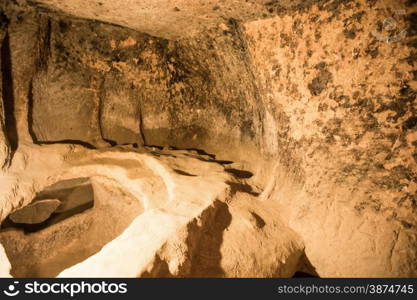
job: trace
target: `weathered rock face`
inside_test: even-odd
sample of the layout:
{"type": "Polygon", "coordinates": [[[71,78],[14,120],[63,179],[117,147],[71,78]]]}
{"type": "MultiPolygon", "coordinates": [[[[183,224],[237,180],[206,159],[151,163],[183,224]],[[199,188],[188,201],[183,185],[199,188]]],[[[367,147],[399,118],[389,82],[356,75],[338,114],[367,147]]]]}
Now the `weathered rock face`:
{"type": "MultiPolygon", "coordinates": [[[[268,16],[275,12],[270,9],[270,0],[262,0],[246,1],[242,0],[228,1],[216,0],[208,2],[189,0],[130,0],[127,2],[123,0],[91,0],[87,1],[77,0],[66,1],[54,0],[38,0],[34,1],[17,1],[25,5],[29,5],[38,9],[52,10],[86,18],[98,20],[116,24],[160,37],[171,39],[176,39],[198,35],[199,33],[224,21],[231,18],[245,20],[268,16]]],[[[290,7],[304,2],[298,0],[294,1],[282,0],[281,3],[284,7],[290,7]]]]}
{"type": "MultiPolygon", "coordinates": [[[[119,1],[81,1],[66,1],[41,0],[2,3],[5,14],[2,54],[3,107],[0,112],[0,163],[7,162],[10,169],[3,172],[4,184],[13,192],[1,195],[2,218],[31,202],[34,191],[61,168],[82,170],[77,176],[102,176],[115,179],[144,202],[145,213],[133,221],[123,237],[79,265],[71,266],[61,276],[291,276],[300,266],[303,254],[312,267],[306,271],[323,276],[417,276],[417,206],[416,25],[417,7],[414,1],[323,0],[317,1],[233,1],[219,4],[212,12],[209,5],[177,1],[161,8],[162,1],[129,1],[131,6],[111,10],[119,1]],[[131,266],[116,264],[106,271],[99,267],[120,248],[128,247],[131,257],[141,257],[131,266]],[[184,202],[172,202],[166,210],[158,210],[173,190],[180,194],[205,195],[206,203],[184,195],[184,202]],[[137,163],[144,148],[153,157],[148,163],[152,172],[137,163]],[[35,152],[45,164],[45,170],[39,171],[39,164],[29,161],[35,152]],[[159,227],[166,221],[178,230],[174,233],[159,227]],[[145,255],[134,245],[149,242],[145,255]],[[202,183],[218,187],[216,196],[202,183]],[[239,247],[242,240],[257,247],[239,247]],[[135,187],[139,181],[144,192],[139,194],[135,187]],[[164,176],[165,172],[177,174],[169,180],[164,176]],[[145,146],[166,147],[163,152],[145,146]],[[140,235],[142,225],[152,229],[140,235]],[[62,12],[95,20],[78,19],[62,12]],[[192,191],[184,186],[199,183],[192,191]],[[208,17],[202,22],[197,12],[208,17]],[[216,160],[202,151],[216,154],[216,160]],[[112,22],[123,27],[95,21],[112,22]],[[84,162],[76,155],[86,155],[84,162]],[[85,145],[89,151],[73,144],[85,145]],[[189,150],[175,152],[175,148],[189,150]],[[157,172],[163,180],[154,177],[157,172]]],[[[76,224],[75,218],[87,222],[88,218],[83,215],[68,219],[68,224],[76,224]]]]}
{"type": "Polygon", "coordinates": [[[307,255],[320,274],[327,275],[402,275],[416,276],[416,202],[417,165],[416,154],[416,79],[413,75],[415,67],[416,7],[399,2],[342,1],[338,6],[312,6],[308,12],[298,12],[268,20],[245,24],[253,64],[259,81],[267,116],[263,127],[266,133],[264,151],[277,154],[276,196],[284,207],[292,207],[287,214],[289,221],[305,239],[307,255]],[[378,27],[380,22],[397,11],[397,32],[378,27]],[[381,37],[392,37],[390,43],[384,41],[381,37]],[[291,173],[291,179],[279,182],[291,173]],[[339,251],[345,255],[332,256],[339,251]],[[404,259],[411,263],[400,263],[404,259]]]}
{"type": "MultiPolygon", "coordinates": [[[[7,162],[8,164],[10,151],[9,143],[7,135],[6,126],[6,117],[4,104],[3,79],[3,72],[1,72],[1,89],[0,87],[1,92],[0,97],[1,95],[0,108],[0,167],[4,167],[7,162]]],[[[6,34],[7,26],[7,20],[4,15],[0,17],[0,43],[1,49],[3,49],[3,45],[6,34]]],[[[4,59],[2,54],[0,57],[0,65],[3,66],[4,64],[3,59],[4,59]]]]}
{"type": "MultiPolygon", "coordinates": [[[[18,119],[22,121],[22,130],[30,133],[33,140],[38,143],[66,142],[79,143],[96,147],[132,143],[163,146],[168,145],[180,148],[199,148],[219,155],[224,159],[249,160],[248,156],[256,152],[257,134],[260,122],[256,104],[259,96],[256,89],[252,72],[247,64],[248,60],[245,43],[241,40],[238,25],[232,22],[224,27],[224,31],[214,30],[197,39],[177,42],[157,38],[109,25],[78,20],[60,19],[27,15],[27,23],[37,22],[37,36],[40,42],[35,45],[37,53],[29,59],[35,61],[30,86],[26,88],[28,94],[22,102],[21,111],[27,111],[30,117],[28,124],[23,126],[26,115],[22,113],[18,119]],[[234,154],[230,155],[230,149],[235,149],[234,154]]],[[[25,35],[24,27],[17,24],[18,16],[13,16],[16,35],[25,35]]],[[[34,47],[33,43],[23,43],[18,46],[23,52],[27,47],[34,47]]],[[[15,85],[25,89],[22,82],[17,80],[15,85]]]]}
{"type": "MultiPolygon", "coordinates": [[[[41,230],[28,234],[17,228],[6,228],[0,232],[0,242],[4,246],[11,263],[11,270],[2,270],[1,276],[7,276],[10,271],[13,276],[43,277],[54,276],[74,277],[115,276],[127,277],[144,276],[216,276],[221,277],[244,276],[291,276],[298,268],[303,251],[303,245],[297,234],[280,221],[265,205],[259,203],[256,192],[234,173],[227,172],[225,165],[207,156],[191,151],[168,150],[160,151],[150,148],[135,149],[128,146],[102,150],[92,150],[72,145],[22,145],[16,155],[8,173],[0,173],[3,191],[0,198],[2,219],[18,207],[26,205],[34,198],[60,191],[56,196],[66,201],[63,192],[71,196],[78,188],[80,175],[90,178],[94,189],[94,207],[55,223],[41,230]],[[254,247],[249,251],[242,251],[242,239],[248,239],[254,247]],[[245,258],[251,262],[244,267],[239,264],[245,258]],[[270,239],[266,248],[261,246],[270,239]],[[26,176],[20,176],[23,168],[26,176]],[[21,195],[17,199],[15,193],[21,195]]],[[[27,205],[24,209],[33,209],[27,205]]]]}

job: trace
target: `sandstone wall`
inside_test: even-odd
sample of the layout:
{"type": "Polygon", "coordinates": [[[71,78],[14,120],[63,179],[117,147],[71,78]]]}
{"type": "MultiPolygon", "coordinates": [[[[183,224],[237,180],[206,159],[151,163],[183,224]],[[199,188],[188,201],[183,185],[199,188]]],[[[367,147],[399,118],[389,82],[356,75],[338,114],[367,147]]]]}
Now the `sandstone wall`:
{"type": "Polygon", "coordinates": [[[132,143],[183,148],[196,148],[218,154],[220,159],[228,159],[249,161],[255,157],[260,120],[258,101],[259,97],[248,58],[246,46],[237,23],[233,20],[209,31],[197,38],[171,41],[112,25],[62,16],[51,16],[43,12],[7,10],[11,21],[9,25],[14,97],[17,103],[14,112],[19,130],[19,139],[29,142],[42,143],[71,142],[93,147],[105,147],[110,145],[132,143]]]}
{"type": "Polygon", "coordinates": [[[319,0],[283,8],[279,1],[267,2],[268,13],[276,17],[242,24],[232,18],[196,37],[174,41],[158,38],[117,26],[40,11],[5,9],[8,21],[2,23],[2,74],[9,90],[3,90],[3,106],[0,113],[0,166],[20,143],[79,143],[93,148],[128,143],[201,149],[217,155],[219,159],[239,161],[242,169],[253,171],[264,190],[258,199],[280,205],[277,215],[284,217],[287,224],[301,236],[306,245],[306,255],[319,276],[417,276],[417,205],[416,58],[417,12],[415,1],[319,0]]]}
{"type": "Polygon", "coordinates": [[[148,100],[153,102],[155,98],[165,96],[163,62],[160,56],[160,49],[166,42],[136,32],[98,23],[73,20],[52,19],[48,18],[41,32],[44,36],[39,67],[34,77],[33,86],[33,98],[30,106],[32,111],[32,127],[34,139],[39,142],[76,141],[98,147],[110,144],[143,143],[141,132],[141,103],[148,100]]]}
{"type": "Polygon", "coordinates": [[[5,63],[4,60],[3,50],[7,29],[8,20],[5,15],[0,15],[0,50],[1,48],[0,63],[1,68],[0,77],[0,168],[5,167],[10,161],[10,145],[8,140],[8,136],[6,126],[6,116],[5,105],[6,107],[4,90],[3,88],[4,76],[3,72],[5,63]]]}
{"type": "MultiPolygon", "coordinates": [[[[288,220],[305,239],[307,246],[306,253],[320,275],[327,276],[416,276],[417,222],[417,168],[416,61],[416,6],[407,1],[319,1],[308,10],[294,10],[272,19],[253,22],[244,26],[265,109],[263,153],[276,156],[276,175],[270,186],[275,188],[273,199],[282,203],[288,220]],[[383,22],[391,16],[397,20],[396,29],[390,20],[383,22]],[[390,42],[383,41],[383,37],[391,37],[390,42]]],[[[279,10],[278,0],[276,7],[271,2],[271,8],[279,10]]]]}
{"type": "Polygon", "coordinates": [[[176,48],[169,55],[169,68],[174,71],[170,73],[168,87],[170,97],[161,101],[160,105],[145,105],[151,113],[144,114],[145,130],[145,136],[149,137],[150,144],[169,144],[179,148],[198,148],[217,155],[221,158],[236,161],[249,161],[255,158],[258,133],[260,123],[258,109],[259,96],[249,61],[244,41],[241,37],[239,27],[232,21],[193,39],[182,40],[176,43],[176,48]],[[155,134],[149,130],[155,122],[155,114],[169,122],[157,124],[155,134]]]}

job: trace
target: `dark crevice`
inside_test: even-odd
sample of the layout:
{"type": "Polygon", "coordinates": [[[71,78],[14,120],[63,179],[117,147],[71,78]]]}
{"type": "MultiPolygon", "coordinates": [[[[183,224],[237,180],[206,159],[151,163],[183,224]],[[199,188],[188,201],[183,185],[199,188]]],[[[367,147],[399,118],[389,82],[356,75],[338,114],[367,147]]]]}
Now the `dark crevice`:
{"type": "MultiPolygon", "coordinates": [[[[250,78],[252,83],[253,83],[251,88],[254,92],[253,96],[254,96],[256,103],[262,103],[262,98],[257,85],[257,77],[254,71],[254,64],[251,57],[247,37],[243,28],[241,24],[238,20],[232,18],[228,20],[228,24],[232,29],[234,33],[234,36],[239,47],[242,59],[242,63],[245,65],[245,69],[250,78]]],[[[259,127],[258,134],[263,136],[265,131],[263,125],[263,116],[264,112],[260,110],[258,111],[253,111],[253,119],[257,121],[259,127]]],[[[243,127],[242,126],[241,130],[243,134],[247,133],[247,128],[243,127]]],[[[252,127],[255,124],[251,124],[252,127]]]]}
{"type": "Polygon", "coordinates": [[[262,228],[266,226],[266,222],[264,221],[262,217],[261,217],[257,214],[253,212],[251,212],[252,217],[255,219],[256,225],[258,228],[262,228]]]}
{"type": "Polygon", "coordinates": [[[248,179],[253,177],[254,175],[253,173],[248,171],[235,169],[231,168],[228,168],[224,170],[229,173],[234,175],[236,178],[243,179],[248,179]]]}
{"type": "Polygon", "coordinates": [[[234,195],[239,192],[244,193],[246,193],[252,196],[257,197],[260,195],[259,193],[254,191],[252,187],[248,184],[244,183],[239,183],[228,181],[225,182],[230,186],[231,190],[231,194],[234,195]]]}
{"type": "Polygon", "coordinates": [[[155,257],[152,270],[148,270],[141,274],[140,278],[172,278],[175,276],[170,272],[168,263],[164,260],[157,254],[155,257]]]}
{"type": "Polygon", "coordinates": [[[320,278],[320,276],[317,272],[315,267],[312,264],[305,253],[301,256],[300,261],[300,263],[298,271],[292,276],[295,278],[320,278]]]}
{"type": "Polygon", "coordinates": [[[46,31],[43,26],[39,26],[39,37],[40,43],[39,48],[39,58],[38,63],[39,69],[44,70],[47,68],[49,59],[51,54],[51,44],[52,26],[51,21],[52,20],[48,19],[46,25],[46,31]]]}
{"type": "Polygon", "coordinates": [[[184,149],[172,146],[170,146],[170,149],[175,150],[184,150],[194,152],[198,154],[199,155],[206,156],[213,160],[217,159],[215,154],[211,154],[202,149],[194,148],[184,148],[184,149]]]}
{"type": "Polygon", "coordinates": [[[117,145],[117,142],[106,138],[105,137],[103,133],[103,122],[102,118],[104,106],[105,96],[106,96],[105,92],[105,83],[106,79],[104,77],[101,81],[98,93],[99,103],[97,120],[99,133],[102,140],[106,142],[112,146],[113,147],[117,145]]]}
{"type": "Polygon", "coordinates": [[[182,170],[177,169],[173,169],[175,173],[176,172],[178,174],[185,176],[193,177],[198,176],[184,171],[182,170]]]}
{"type": "Polygon", "coordinates": [[[145,145],[146,145],[145,129],[144,125],[143,114],[143,108],[142,101],[140,98],[139,103],[139,112],[138,116],[139,120],[139,130],[140,136],[142,140],[142,144],[145,145]]]}
{"type": "MultiPolygon", "coordinates": [[[[37,62],[38,72],[47,69],[48,63],[51,53],[51,43],[52,27],[51,20],[47,18],[46,24],[42,24],[38,29],[39,45],[38,43],[39,51],[39,56],[37,62]]],[[[28,112],[27,116],[28,122],[28,131],[33,143],[38,144],[50,144],[48,143],[39,141],[34,130],[33,110],[34,108],[34,91],[33,93],[34,85],[34,78],[36,75],[32,77],[29,85],[28,96],[28,112]]]]}
{"type": "Polygon", "coordinates": [[[33,143],[38,144],[38,141],[35,133],[33,129],[33,105],[34,101],[33,96],[33,80],[32,80],[29,85],[28,96],[28,117],[27,115],[28,121],[28,127],[29,135],[31,136],[33,143]]]}
{"type": "Polygon", "coordinates": [[[233,161],[225,160],[215,160],[215,162],[223,165],[229,165],[234,163],[233,161]]]}
{"type": "Polygon", "coordinates": [[[117,142],[116,142],[112,140],[107,139],[103,137],[102,140],[103,138],[103,142],[104,141],[109,144],[110,144],[111,147],[114,147],[118,145],[117,142]]]}
{"type": "Polygon", "coordinates": [[[11,160],[14,154],[18,147],[18,136],[16,119],[15,114],[15,101],[13,84],[12,73],[12,63],[11,58],[10,39],[7,31],[1,47],[1,62],[2,84],[2,94],[4,106],[5,116],[5,124],[7,137],[10,145],[11,151],[11,160]]]}
{"type": "Polygon", "coordinates": [[[320,277],[309,273],[299,271],[297,272],[293,275],[293,278],[318,278],[320,277]]]}
{"type": "Polygon", "coordinates": [[[97,149],[96,147],[91,144],[90,143],[78,140],[77,140],[65,139],[67,140],[53,141],[38,141],[37,143],[41,145],[44,144],[44,145],[61,144],[71,144],[80,145],[86,148],[91,149],[97,149]]]}
{"type": "Polygon", "coordinates": [[[154,148],[162,151],[164,148],[163,146],[155,145],[146,145],[145,143],[144,147],[147,148],[154,148]]]}

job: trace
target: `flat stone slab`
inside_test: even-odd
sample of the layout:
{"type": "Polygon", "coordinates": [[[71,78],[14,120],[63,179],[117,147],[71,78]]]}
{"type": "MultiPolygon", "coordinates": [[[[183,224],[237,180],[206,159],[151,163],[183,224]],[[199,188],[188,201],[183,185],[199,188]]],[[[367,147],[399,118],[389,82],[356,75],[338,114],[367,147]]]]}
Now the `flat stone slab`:
{"type": "Polygon", "coordinates": [[[86,206],[90,203],[92,205],[94,201],[94,191],[89,178],[78,178],[74,179],[60,181],[46,188],[36,196],[35,201],[47,199],[58,199],[62,202],[58,209],[57,207],[56,213],[61,213],[70,211],[80,207],[86,206]]]}
{"type": "Polygon", "coordinates": [[[27,206],[23,208],[18,210],[10,215],[10,219],[15,223],[22,224],[37,224],[41,223],[45,221],[50,217],[52,213],[56,211],[59,206],[61,205],[61,201],[54,199],[44,199],[46,200],[41,200],[27,206]]]}

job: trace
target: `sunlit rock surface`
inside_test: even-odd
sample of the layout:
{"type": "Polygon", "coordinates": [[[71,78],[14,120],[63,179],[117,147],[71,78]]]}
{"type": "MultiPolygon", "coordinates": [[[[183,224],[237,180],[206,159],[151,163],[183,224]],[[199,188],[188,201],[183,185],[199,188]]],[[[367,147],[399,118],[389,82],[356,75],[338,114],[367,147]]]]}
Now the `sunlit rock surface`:
{"type": "Polygon", "coordinates": [[[238,176],[226,171],[226,167],[209,156],[201,155],[191,151],[157,150],[146,150],[136,151],[128,146],[106,150],[90,150],[77,146],[52,145],[48,146],[25,146],[15,156],[14,164],[2,178],[2,219],[17,207],[24,206],[27,211],[32,206],[25,206],[37,194],[55,182],[67,182],[80,176],[92,178],[94,190],[94,207],[52,224],[46,228],[28,235],[23,233],[23,229],[6,228],[0,234],[0,239],[12,264],[11,274],[15,276],[40,277],[60,276],[85,277],[185,276],[292,276],[301,262],[303,245],[296,233],[288,228],[278,219],[273,217],[256,198],[257,193],[253,191],[238,176]],[[254,247],[252,251],[242,251],[241,242],[248,240],[254,247]],[[240,262],[245,258],[256,259],[251,265],[241,266],[240,262]],[[267,240],[269,246],[261,247],[267,240]],[[15,198],[17,192],[21,198],[15,198]]]}

